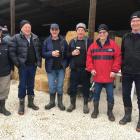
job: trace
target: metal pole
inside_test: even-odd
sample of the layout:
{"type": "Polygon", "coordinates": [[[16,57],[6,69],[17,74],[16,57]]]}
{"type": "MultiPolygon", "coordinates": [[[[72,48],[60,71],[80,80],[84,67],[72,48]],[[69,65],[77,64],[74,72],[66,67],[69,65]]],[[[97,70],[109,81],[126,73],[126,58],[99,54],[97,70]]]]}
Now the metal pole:
{"type": "Polygon", "coordinates": [[[97,0],[90,0],[90,4],[89,13],[89,20],[88,27],[89,37],[94,38],[95,27],[96,13],[96,6],[97,0]]]}
{"type": "Polygon", "coordinates": [[[10,0],[10,12],[11,26],[11,35],[14,35],[15,33],[15,0],[10,0]]]}

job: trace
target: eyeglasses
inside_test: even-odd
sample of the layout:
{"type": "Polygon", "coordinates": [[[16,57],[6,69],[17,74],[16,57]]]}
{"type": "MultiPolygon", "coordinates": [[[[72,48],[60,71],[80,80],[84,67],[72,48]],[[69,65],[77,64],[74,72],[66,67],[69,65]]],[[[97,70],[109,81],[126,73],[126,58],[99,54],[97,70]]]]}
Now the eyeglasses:
{"type": "Polygon", "coordinates": [[[99,34],[105,34],[107,32],[105,31],[100,31],[99,34]]]}

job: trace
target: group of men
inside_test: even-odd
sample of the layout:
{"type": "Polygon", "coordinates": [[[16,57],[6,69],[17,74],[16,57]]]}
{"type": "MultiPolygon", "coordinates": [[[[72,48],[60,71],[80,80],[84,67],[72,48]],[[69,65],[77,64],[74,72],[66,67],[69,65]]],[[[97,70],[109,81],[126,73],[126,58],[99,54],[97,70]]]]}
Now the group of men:
{"type": "Polygon", "coordinates": [[[45,68],[47,73],[50,99],[49,103],[45,105],[45,109],[48,110],[56,106],[55,99],[57,93],[58,106],[61,111],[65,110],[65,107],[63,103],[63,86],[66,68],[69,66],[71,70],[70,75],[70,83],[69,87],[70,101],[70,106],[66,110],[71,113],[76,107],[76,99],[77,87],[80,83],[82,85],[83,99],[83,113],[89,113],[88,102],[91,76],[93,76],[93,80],[95,83],[95,89],[93,95],[93,101],[94,109],[91,115],[92,118],[97,118],[99,111],[99,103],[101,91],[103,87],[106,89],[107,95],[107,104],[108,108],[107,111],[108,119],[111,121],[115,121],[115,117],[113,113],[114,100],[113,89],[113,82],[115,78],[116,73],[121,69],[122,73],[122,91],[124,107],[125,112],[124,116],[119,123],[123,125],[131,121],[132,108],[132,104],[130,95],[133,81],[135,82],[138,102],[139,114],[139,118],[136,130],[140,133],[140,11],[135,11],[131,16],[130,20],[131,28],[131,32],[125,34],[122,40],[122,44],[121,49],[114,41],[109,38],[109,30],[108,26],[104,24],[100,24],[98,27],[98,36],[93,43],[93,40],[86,36],[86,25],[83,23],[78,23],[76,26],[77,37],[71,40],[69,44],[67,42],[64,37],[60,35],[60,29],[58,24],[54,23],[50,25],[50,36],[46,38],[42,47],[38,37],[38,36],[32,33],[32,28],[31,23],[27,20],[22,20],[20,23],[20,32],[12,37],[6,36],[4,38],[4,33],[1,27],[0,30],[0,112],[8,117],[11,113],[5,108],[5,102],[8,97],[10,86],[10,75],[15,65],[18,69],[19,73],[19,84],[18,91],[19,105],[18,114],[23,115],[25,111],[25,98],[28,94],[28,107],[34,110],[38,110],[40,108],[34,104],[34,88],[35,76],[37,67],[41,67],[42,56],[45,60],[45,68]]]}

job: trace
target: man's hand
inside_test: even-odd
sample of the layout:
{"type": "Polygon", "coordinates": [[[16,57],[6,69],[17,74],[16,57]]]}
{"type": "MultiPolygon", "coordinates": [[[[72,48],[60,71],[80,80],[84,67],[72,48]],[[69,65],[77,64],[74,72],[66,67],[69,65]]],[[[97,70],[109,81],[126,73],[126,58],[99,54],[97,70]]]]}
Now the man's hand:
{"type": "Polygon", "coordinates": [[[80,51],[77,49],[75,49],[72,53],[73,56],[76,56],[80,54],[80,51]]]}
{"type": "Polygon", "coordinates": [[[52,51],[52,56],[55,57],[59,57],[60,55],[58,50],[54,50],[56,51],[52,51]]]}
{"type": "Polygon", "coordinates": [[[94,77],[96,75],[96,71],[94,70],[92,70],[91,73],[94,77]]]}
{"type": "Polygon", "coordinates": [[[116,73],[112,72],[110,74],[110,78],[114,78],[116,75],[116,73]]]}

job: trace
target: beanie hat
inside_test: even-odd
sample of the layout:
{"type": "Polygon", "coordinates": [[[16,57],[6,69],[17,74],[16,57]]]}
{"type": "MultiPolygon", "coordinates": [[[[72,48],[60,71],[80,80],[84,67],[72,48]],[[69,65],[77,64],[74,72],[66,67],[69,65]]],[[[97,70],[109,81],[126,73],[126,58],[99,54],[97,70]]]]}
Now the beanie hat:
{"type": "Polygon", "coordinates": [[[2,29],[4,31],[8,31],[8,29],[6,25],[4,25],[2,29]]]}
{"type": "Polygon", "coordinates": [[[86,30],[86,25],[83,23],[78,23],[76,26],[76,30],[79,28],[84,28],[82,29],[86,30]]]}
{"type": "Polygon", "coordinates": [[[106,30],[108,33],[109,29],[108,26],[105,24],[100,24],[98,28],[98,32],[102,30],[106,30]]]}
{"type": "Polygon", "coordinates": [[[132,20],[134,18],[140,18],[140,11],[137,11],[135,12],[131,15],[130,20],[132,20]]]}
{"type": "Polygon", "coordinates": [[[27,20],[22,20],[20,23],[20,29],[26,24],[30,24],[31,26],[31,23],[27,20]]]}

